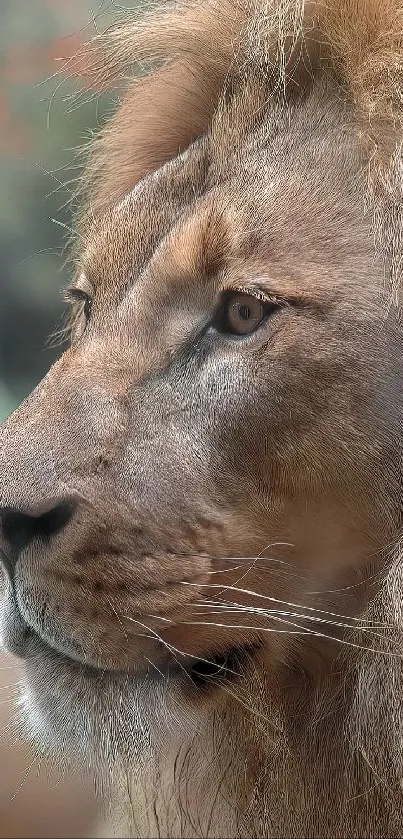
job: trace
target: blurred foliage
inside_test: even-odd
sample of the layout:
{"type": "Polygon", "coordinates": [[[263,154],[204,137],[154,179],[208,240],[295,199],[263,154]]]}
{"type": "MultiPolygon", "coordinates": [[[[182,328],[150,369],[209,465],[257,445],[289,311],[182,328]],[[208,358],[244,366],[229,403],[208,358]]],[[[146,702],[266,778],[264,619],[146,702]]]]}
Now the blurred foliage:
{"type": "Polygon", "coordinates": [[[74,81],[60,75],[61,59],[73,56],[82,42],[86,42],[97,29],[104,30],[123,8],[134,7],[135,2],[91,2],[82,0],[0,0],[0,355],[0,420],[4,418],[39,381],[62,349],[49,347],[49,336],[62,326],[64,306],[59,291],[69,280],[65,248],[72,217],[69,202],[78,172],[75,152],[98,126],[110,103],[90,94],[77,97],[74,81]]]}

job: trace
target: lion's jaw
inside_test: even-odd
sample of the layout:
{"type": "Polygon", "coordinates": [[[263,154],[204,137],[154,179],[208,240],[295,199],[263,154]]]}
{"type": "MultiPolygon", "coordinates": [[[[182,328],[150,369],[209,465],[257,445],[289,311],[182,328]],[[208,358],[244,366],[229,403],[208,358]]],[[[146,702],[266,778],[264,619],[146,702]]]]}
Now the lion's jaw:
{"type": "MultiPolygon", "coordinates": [[[[226,121],[185,153],[144,179],[123,201],[116,203],[87,230],[76,287],[93,298],[91,319],[85,329],[81,314],[76,341],[0,433],[0,484],[5,564],[9,576],[3,620],[5,646],[27,660],[23,704],[44,747],[56,746],[92,762],[96,771],[141,773],[152,798],[160,792],[159,774],[166,782],[159,815],[174,791],[177,813],[205,795],[208,804],[200,835],[255,835],[245,816],[263,769],[259,749],[279,757],[287,729],[303,724],[296,693],[304,696],[306,710],[351,627],[367,605],[372,575],[382,570],[384,548],[397,538],[401,521],[399,447],[401,439],[401,369],[399,329],[394,310],[385,318],[382,261],[375,255],[360,176],[362,160],[350,111],[322,81],[309,98],[271,117],[269,145],[265,125],[251,137],[237,138],[232,157],[226,121]],[[212,324],[221,297],[231,290],[257,291],[275,301],[269,318],[247,339],[231,337],[212,324]],[[255,730],[260,721],[278,733],[260,748],[255,730]],[[240,782],[246,760],[248,782],[240,782]],[[238,669],[232,682],[226,670],[238,669]],[[168,739],[168,754],[159,759],[168,739]]],[[[182,835],[198,833],[191,806],[182,835]]],[[[177,814],[168,827],[177,836],[177,814]]]]}

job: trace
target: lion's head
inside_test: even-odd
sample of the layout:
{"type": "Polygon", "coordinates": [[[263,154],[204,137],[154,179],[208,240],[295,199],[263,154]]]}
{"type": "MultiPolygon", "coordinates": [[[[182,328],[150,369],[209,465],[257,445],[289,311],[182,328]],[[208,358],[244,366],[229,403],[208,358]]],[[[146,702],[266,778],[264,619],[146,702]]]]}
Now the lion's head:
{"type": "MultiPolygon", "coordinates": [[[[0,490],[5,591],[2,627],[3,644],[25,660],[23,706],[36,737],[45,745],[91,762],[101,775],[129,772],[154,779],[155,819],[163,835],[269,835],[303,835],[307,824],[315,835],[337,835],[318,801],[306,766],[292,772],[285,756],[296,750],[309,714],[331,695],[334,709],[334,748],[342,754],[341,729],[355,701],[349,675],[356,665],[337,658],[342,645],[374,650],[380,644],[370,603],[381,596],[401,530],[402,344],[398,283],[401,266],[401,107],[398,90],[403,56],[401,2],[329,2],[322,4],[274,3],[187,3],[169,4],[136,25],[129,21],[108,35],[111,50],[102,63],[111,77],[136,58],[160,59],[151,74],[130,85],[114,118],[94,146],[88,168],[86,208],[80,219],[75,276],[68,294],[74,309],[71,346],[1,431],[0,490]],[[294,820],[298,804],[280,803],[288,778],[297,777],[317,821],[294,820]],[[264,775],[265,814],[251,804],[264,775]],[[171,824],[164,814],[174,805],[162,788],[178,798],[171,824]],[[266,777],[268,754],[276,769],[274,782],[266,777]],[[191,821],[192,801],[197,803],[199,822],[191,821]],[[182,798],[183,777],[194,790],[182,798]],[[267,803],[271,788],[278,789],[275,803],[267,803]]],[[[320,755],[330,791],[338,785],[341,760],[320,755]]],[[[91,66],[98,81],[98,46],[91,66]]]]}

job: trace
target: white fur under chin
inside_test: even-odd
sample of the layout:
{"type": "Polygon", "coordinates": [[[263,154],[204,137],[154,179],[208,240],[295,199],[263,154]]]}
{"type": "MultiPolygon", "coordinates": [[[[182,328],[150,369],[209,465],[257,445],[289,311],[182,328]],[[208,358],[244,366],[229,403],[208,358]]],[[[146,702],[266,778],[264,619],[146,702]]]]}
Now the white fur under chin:
{"type": "Polygon", "coordinates": [[[109,830],[116,836],[239,836],[233,798],[224,777],[231,759],[229,746],[225,748],[225,732],[221,715],[202,707],[195,709],[185,703],[177,686],[166,679],[147,677],[137,681],[124,677],[115,678],[81,668],[73,663],[71,667],[51,653],[36,658],[27,665],[19,703],[25,726],[40,750],[64,765],[84,766],[95,779],[102,797],[111,803],[106,816],[109,830]],[[222,784],[222,795],[215,796],[217,782],[222,784]]]}

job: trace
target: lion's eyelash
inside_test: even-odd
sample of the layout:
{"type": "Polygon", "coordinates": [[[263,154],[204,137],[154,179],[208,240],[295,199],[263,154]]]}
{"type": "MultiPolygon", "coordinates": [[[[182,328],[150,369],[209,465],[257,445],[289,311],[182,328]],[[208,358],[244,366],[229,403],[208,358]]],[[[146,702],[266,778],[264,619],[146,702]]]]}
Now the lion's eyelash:
{"type": "Polygon", "coordinates": [[[50,336],[48,340],[48,346],[55,347],[73,343],[76,334],[79,328],[79,324],[83,314],[84,305],[89,297],[87,293],[75,287],[68,287],[62,290],[61,294],[63,301],[69,305],[70,309],[65,314],[63,323],[60,329],[55,330],[50,336]]]}
{"type": "Polygon", "coordinates": [[[62,290],[62,298],[66,303],[70,304],[85,303],[89,299],[89,295],[84,291],[76,287],[68,287],[62,290]]]}
{"type": "Polygon", "coordinates": [[[257,287],[239,286],[235,288],[228,288],[224,293],[229,293],[233,294],[235,293],[244,294],[255,298],[266,304],[281,305],[285,304],[287,301],[274,293],[267,292],[257,287]]]}
{"type": "Polygon", "coordinates": [[[47,343],[48,346],[53,348],[73,343],[76,332],[79,325],[78,321],[82,318],[82,309],[78,308],[75,311],[74,308],[64,314],[64,322],[60,328],[55,330],[49,337],[47,343]]]}

